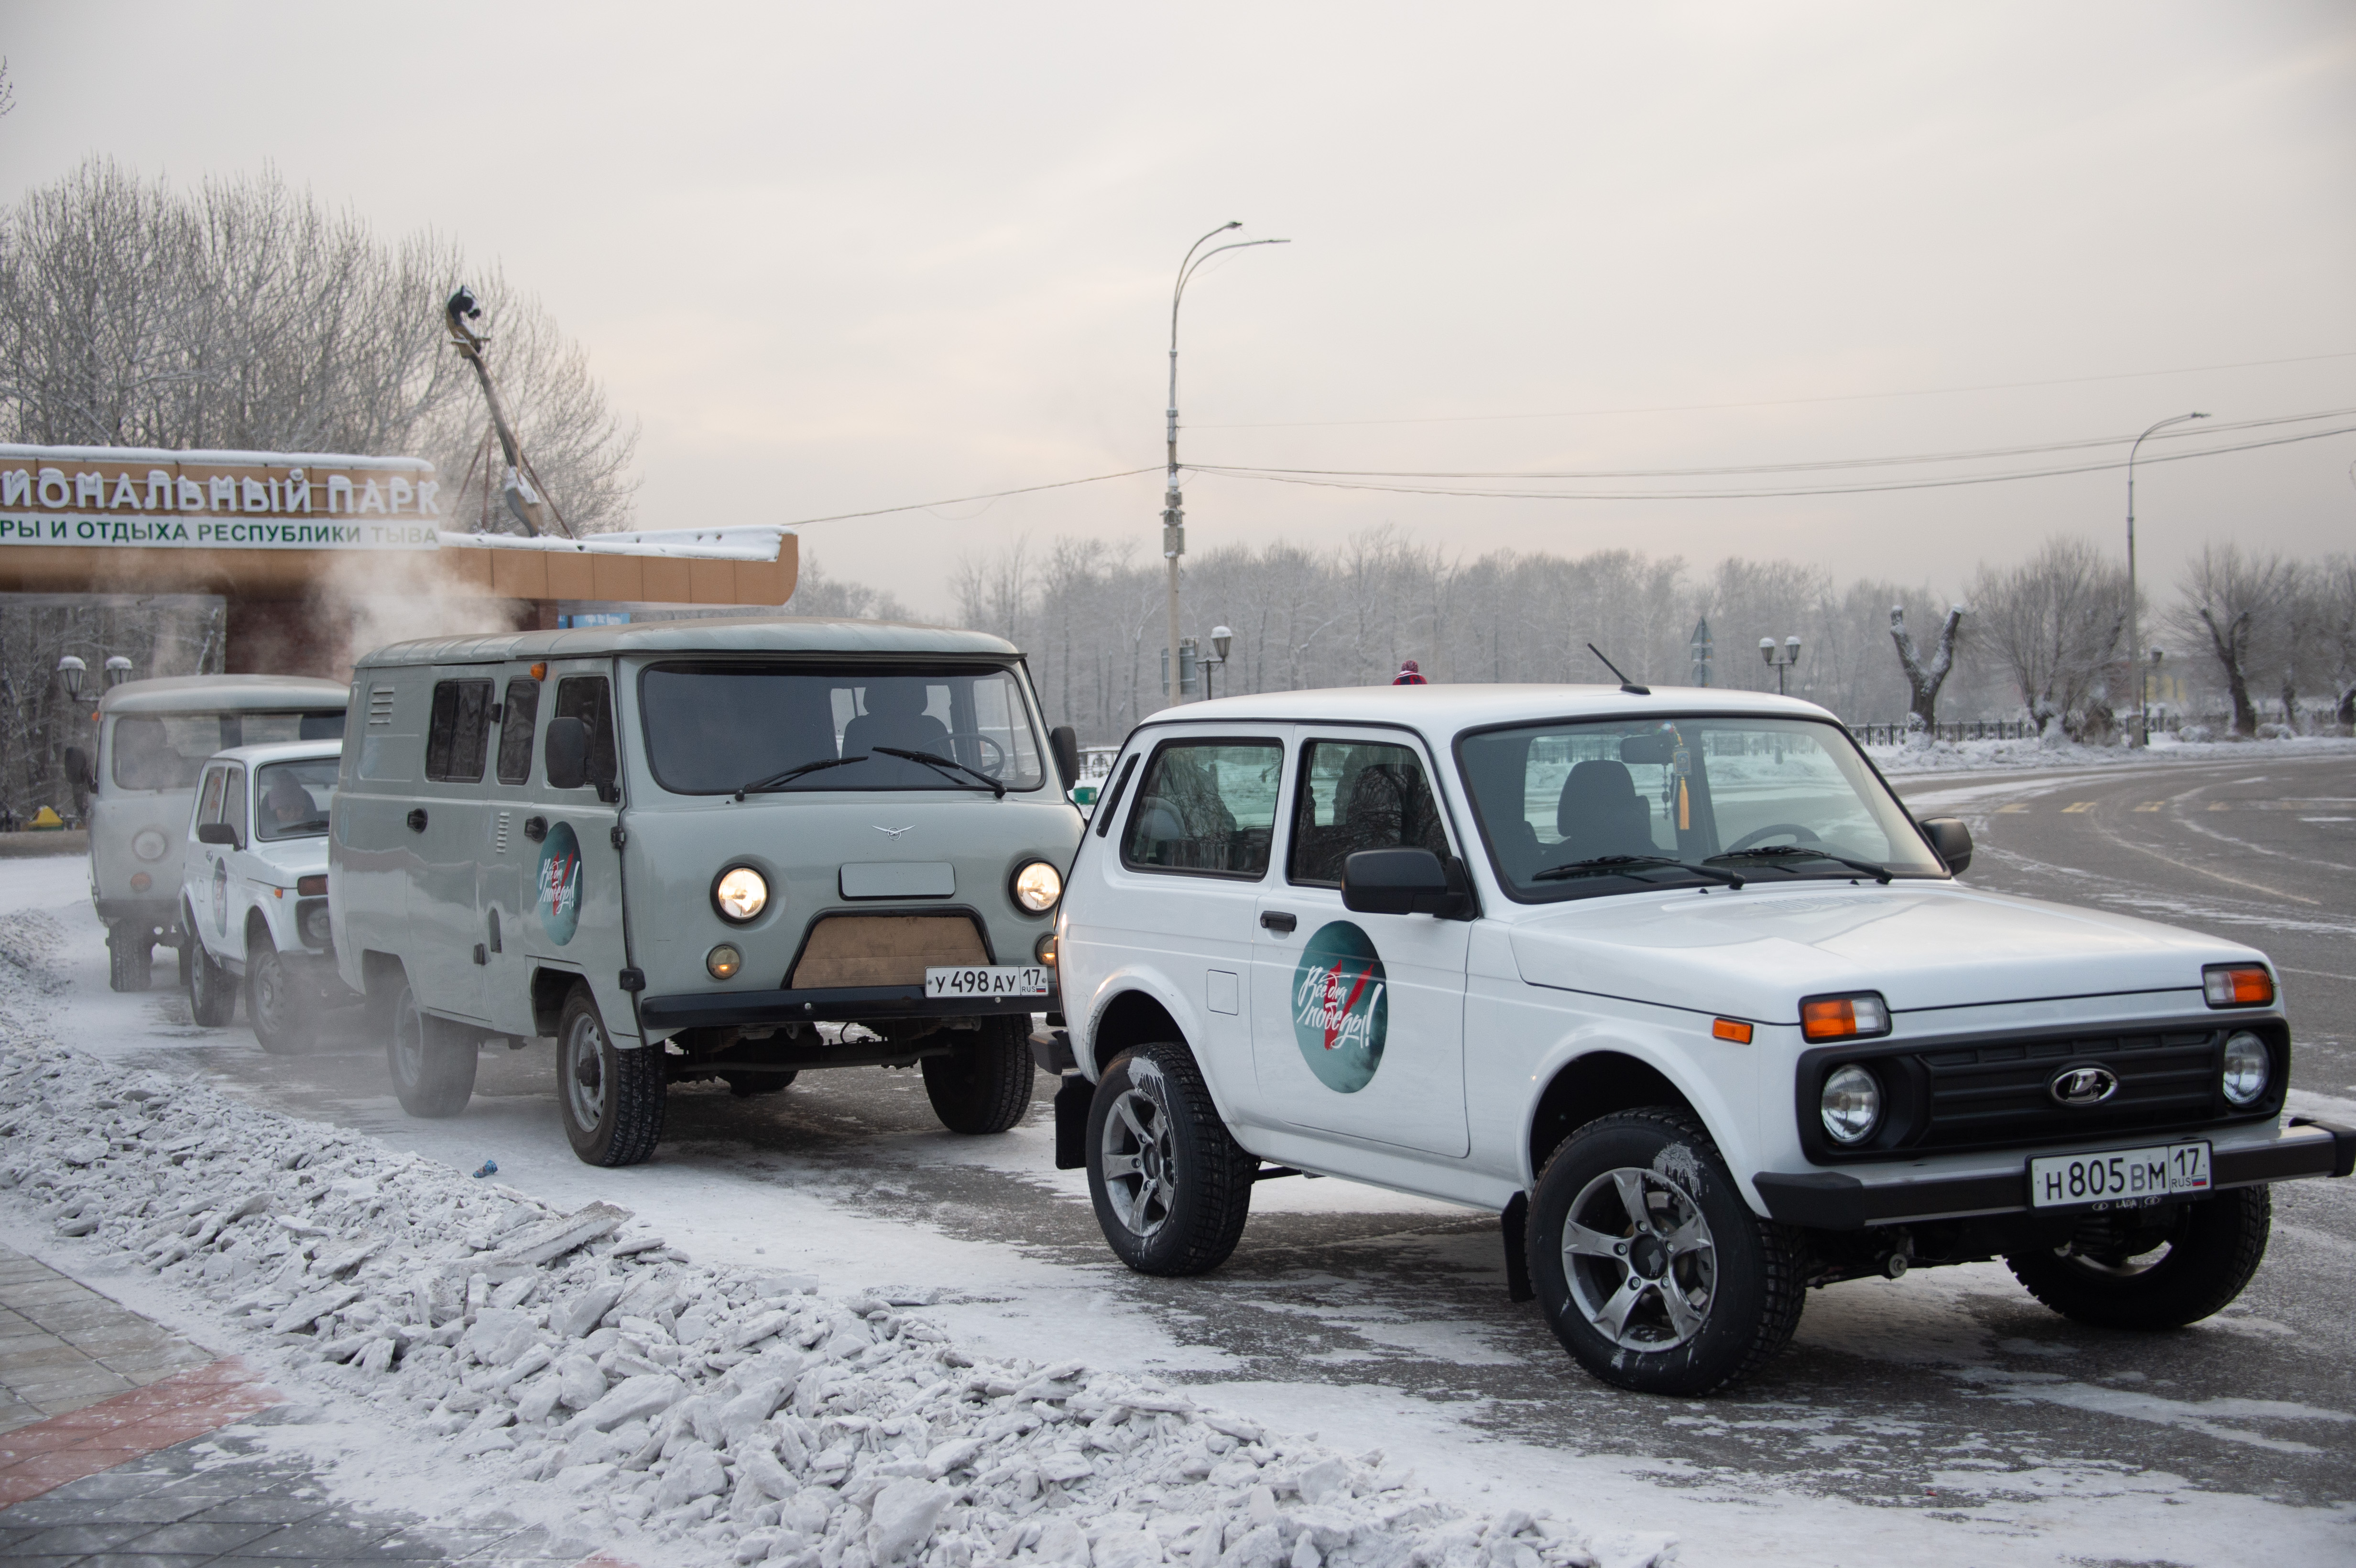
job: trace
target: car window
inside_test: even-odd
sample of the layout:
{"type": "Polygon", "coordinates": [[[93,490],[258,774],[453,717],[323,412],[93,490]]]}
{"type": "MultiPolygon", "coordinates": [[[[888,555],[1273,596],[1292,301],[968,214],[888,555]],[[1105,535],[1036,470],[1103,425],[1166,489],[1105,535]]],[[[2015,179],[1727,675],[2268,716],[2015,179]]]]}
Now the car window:
{"type": "Polygon", "coordinates": [[[239,843],[245,843],[249,837],[245,788],[245,771],[241,767],[230,767],[224,771],[221,820],[227,822],[235,832],[239,843]]]}
{"type": "Polygon", "coordinates": [[[482,779],[487,752],[493,684],[490,680],[461,679],[435,683],[427,738],[425,776],[429,781],[475,783],[482,779]]]}
{"type": "Polygon", "coordinates": [[[107,764],[116,788],[137,790],[177,790],[196,785],[207,757],[234,747],[299,740],[340,738],[344,715],[340,709],[326,712],[213,712],[164,715],[126,714],[113,720],[107,764]]]}
{"type": "Polygon", "coordinates": [[[256,838],[266,841],[323,836],[328,830],[330,808],[337,783],[339,759],[328,757],[265,764],[256,773],[256,838]]]}
{"type": "Polygon", "coordinates": [[[509,681],[501,709],[497,773],[500,784],[516,784],[529,783],[540,683],[529,677],[518,677],[509,681]]]}
{"type": "Polygon", "coordinates": [[[558,683],[553,719],[573,718],[584,721],[589,732],[587,757],[591,777],[607,776],[616,773],[616,755],[608,679],[602,676],[564,677],[558,683]]]}
{"type": "Polygon", "coordinates": [[[216,767],[206,773],[193,824],[198,826],[220,820],[222,787],[226,769],[216,767]]]}
{"type": "Polygon", "coordinates": [[[1283,755],[1281,742],[1222,740],[1165,741],[1148,763],[1123,839],[1123,863],[1135,869],[1197,872],[1256,880],[1265,875],[1269,861],[1283,755]]]}
{"type": "Polygon", "coordinates": [[[1418,752],[1406,746],[1350,741],[1313,740],[1303,751],[1287,866],[1289,881],[1300,884],[1338,886],[1346,857],[1361,850],[1405,848],[1425,848],[1444,859],[1451,853],[1436,799],[1418,752]]]}

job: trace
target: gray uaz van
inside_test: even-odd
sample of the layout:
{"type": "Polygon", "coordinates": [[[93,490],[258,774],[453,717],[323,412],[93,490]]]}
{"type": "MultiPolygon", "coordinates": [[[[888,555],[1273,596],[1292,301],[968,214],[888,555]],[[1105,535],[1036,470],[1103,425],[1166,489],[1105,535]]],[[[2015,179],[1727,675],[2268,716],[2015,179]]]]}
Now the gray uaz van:
{"type": "Polygon", "coordinates": [[[329,852],[333,944],[346,982],[366,994],[384,1033],[396,1091],[412,1115],[453,1115],[469,1100],[481,1042],[554,1035],[558,1095],[570,1141],[585,1162],[616,1166],[647,1159],[660,1136],[667,1083],[719,1077],[743,1094],[783,1088],[808,1068],[920,1064],[932,1106],[952,1131],[1001,1132],[1019,1121],[1031,1098],[1030,1014],[1057,1009],[1051,919],[1083,825],[1066,793],[1078,774],[1072,731],[1046,731],[1022,655],[1008,642],[981,634],[870,621],[703,619],[411,642],[371,652],[356,669],[329,852]]]}

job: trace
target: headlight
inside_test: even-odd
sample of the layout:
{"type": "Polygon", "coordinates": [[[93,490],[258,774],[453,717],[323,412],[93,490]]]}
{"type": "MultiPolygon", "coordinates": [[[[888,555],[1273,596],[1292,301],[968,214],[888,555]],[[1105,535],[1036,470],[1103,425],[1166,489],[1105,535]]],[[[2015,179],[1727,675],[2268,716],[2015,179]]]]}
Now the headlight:
{"type": "Polygon", "coordinates": [[[1837,1069],[1827,1077],[1821,1094],[1821,1117],[1826,1130],[1840,1146],[1854,1146],[1869,1136],[1878,1125],[1881,1110],[1881,1090],[1877,1079],[1864,1067],[1850,1063],[1837,1069]]]}
{"type": "Polygon", "coordinates": [[[721,944],[713,947],[707,955],[706,963],[707,971],[713,978],[724,981],[733,977],[741,969],[742,956],[738,948],[729,944],[721,944]]]}
{"type": "Polygon", "coordinates": [[[752,920],[762,912],[769,901],[769,890],[766,879],[750,867],[737,866],[723,872],[714,884],[712,899],[716,911],[723,919],[739,923],[752,920]]]}
{"type": "Polygon", "coordinates": [[[153,862],[162,859],[169,848],[167,837],[155,827],[146,827],[138,832],[131,841],[132,853],[140,860],[153,862]]]}
{"type": "Polygon", "coordinates": [[[1035,860],[1026,864],[1017,872],[1012,884],[1013,898],[1019,906],[1032,914],[1044,913],[1053,908],[1061,897],[1062,876],[1052,865],[1044,861],[1035,860]]]}
{"type": "Polygon", "coordinates": [[[2209,966],[2203,969],[2203,991],[2208,1005],[2214,1008],[2271,1005],[2276,995],[2270,972],[2262,965],[2209,966]]]}
{"type": "Polygon", "coordinates": [[[307,945],[325,947],[331,943],[330,912],[324,903],[302,912],[300,922],[302,937],[307,945]]]}
{"type": "Polygon", "coordinates": [[[2266,1093],[2271,1074],[2271,1055],[2263,1040],[2249,1031],[2235,1031],[2225,1042],[2221,1086],[2227,1100],[2236,1107],[2246,1107],[2258,1102],[2266,1093]]]}

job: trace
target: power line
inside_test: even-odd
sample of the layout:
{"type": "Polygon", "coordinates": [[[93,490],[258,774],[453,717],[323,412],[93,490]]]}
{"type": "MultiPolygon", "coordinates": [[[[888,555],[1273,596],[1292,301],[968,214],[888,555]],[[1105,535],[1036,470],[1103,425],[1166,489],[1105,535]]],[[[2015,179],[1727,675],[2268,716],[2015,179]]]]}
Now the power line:
{"type": "Polygon", "coordinates": [[[2313,355],[2161,369],[2002,383],[1738,401],[1589,409],[1538,412],[1320,421],[1255,421],[1191,425],[1194,430],[1310,428],[1524,421],[1693,411],[1711,411],[1961,394],[2087,384],[2254,368],[2262,368],[2356,357],[2356,349],[2313,355]]]}
{"type": "Polygon", "coordinates": [[[798,519],[781,525],[791,528],[826,522],[870,517],[975,501],[991,500],[1014,496],[1100,482],[1160,471],[1160,464],[1116,473],[1020,487],[990,493],[879,508],[864,511],[798,519]]]}

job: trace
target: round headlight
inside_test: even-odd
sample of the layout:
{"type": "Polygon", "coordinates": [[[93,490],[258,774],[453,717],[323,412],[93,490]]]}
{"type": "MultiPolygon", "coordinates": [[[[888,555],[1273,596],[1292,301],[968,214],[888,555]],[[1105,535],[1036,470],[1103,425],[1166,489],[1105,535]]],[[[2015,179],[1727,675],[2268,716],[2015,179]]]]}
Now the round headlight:
{"type": "Polygon", "coordinates": [[[144,861],[153,862],[161,859],[168,849],[168,840],[164,833],[155,827],[146,827],[138,832],[131,841],[132,851],[136,858],[144,861]]]}
{"type": "Polygon", "coordinates": [[[707,971],[713,978],[723,981],[732,978],[741,968],[742,955],[738,948],[730,944],[721,944],[713,947],[707,955],[706,963],[707,971]]]}
{"type": "Polygon", "coordinates": [[[2221,1086],[2227,1100],[2235,1106],[2246,1107],[2259,1101],[2265,1093],[2271,1076],[2271,1056],[2265,1043],[2258,1036],[2247,1031],[2236,1031],[2225,1042],[2221,1086]]]}
{"type": "Polygon", "coordinates": [[[1881,1090],[1877,1079],[1865,1068],[1852,1063],[1837,1069],[1826,1081],[1821,1095],[1821,1117],[1826,1132],[1838,1143],[1847,1147],[1863,1141],[1876,1129],[1881,1112],[1881,1090]]]}
{"type": "Polygon", "coordinates": [[[716,910],[723,919],[735,923],[746,922],[759,916],[769,901],[769,885],[760,873],[749,867],[738,866],[726,870],[714,884],[712,899],[716,910]]]}
{"type": "Polygon", "coordinates": [[[1052,909],[1061,897],[1062,875],[1046,861],[1034,860],[1024,865],[1015,876],[1012,890],[1015,901],[1024,910],[1033,913],[1044,913],[1052,909]]]}

